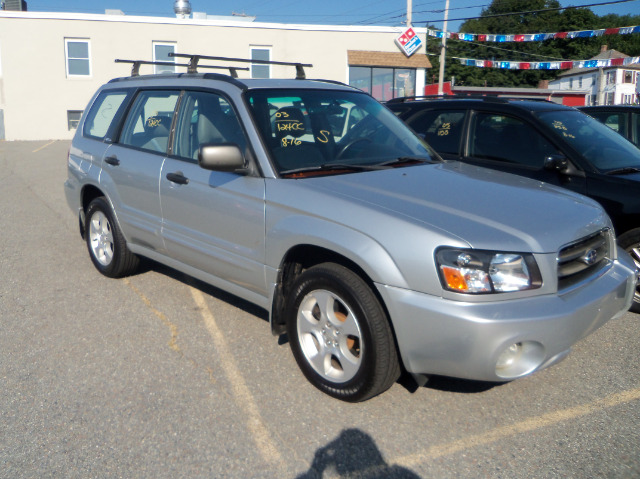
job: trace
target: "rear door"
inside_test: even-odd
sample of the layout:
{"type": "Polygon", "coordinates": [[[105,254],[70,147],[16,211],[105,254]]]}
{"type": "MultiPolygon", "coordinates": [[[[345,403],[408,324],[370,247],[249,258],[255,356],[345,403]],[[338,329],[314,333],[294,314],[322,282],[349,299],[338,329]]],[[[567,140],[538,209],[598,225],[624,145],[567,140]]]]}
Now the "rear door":
{"type": "Polygon", "coordinates": [[[154,250],[164,251],[160,233],[161,223],[161,213],[159,199],[159,176],[166,154],[171,125],[180,92],[175,90],[141,90],[137,95],[130,109],[117,142],[110,146],[105,155],[101,183],[108,192],[120,225],[128,242],[154,250]]]}

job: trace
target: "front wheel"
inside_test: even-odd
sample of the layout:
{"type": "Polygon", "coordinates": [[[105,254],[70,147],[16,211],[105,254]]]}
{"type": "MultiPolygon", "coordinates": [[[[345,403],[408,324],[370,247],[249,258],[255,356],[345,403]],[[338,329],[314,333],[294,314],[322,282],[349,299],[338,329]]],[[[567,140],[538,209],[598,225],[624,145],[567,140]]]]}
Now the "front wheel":
{"type": "Polygon", "coordinates": [[[400,368],[393,336],[388,319],[377,298],[367,284],[358,276],[345,267],[332,263],[324,263],[308,269],[296,279],[288,299],[287,312],[287,327],[292,351],[299,366],[309,381],[320,390],[338,399],[353,402],[366,400],[388,389],[400,376],[400,368]]]}
{"type": "Polygon", "coordinates": [[[125,276],[134,272],[138,265],[138,257],[128,250],[124,237],[115,220],[111,209],[104,197],[98,197],[91,202],[86,210],[85,235],[88,250],[93,264],[100,272],[106,276],[114,278],[125,276]]]}
{"type": "MultiPolygon", "coordinates": [[[[640,229],[634,229],[619,236],[618,243],[632,258],[635,262],[636,268],[640,270],[640,229]]],[[[637,313],[640,313],[640,282],[636,288],[633,302],[630,311],[637,313]]]]}

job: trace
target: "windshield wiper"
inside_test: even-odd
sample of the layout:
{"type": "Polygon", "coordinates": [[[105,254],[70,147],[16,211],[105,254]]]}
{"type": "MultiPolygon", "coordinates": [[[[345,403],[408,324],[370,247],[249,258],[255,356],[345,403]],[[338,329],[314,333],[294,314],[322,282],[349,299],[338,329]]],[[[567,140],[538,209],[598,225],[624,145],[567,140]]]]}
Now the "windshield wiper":
{"type": "Polygon", "coordinates": [[[287,175],[310,172],[319,172],[339,170],[360,171],[368,171],[385,169],[389,168],[388,166],[380,165],[349,164],[339,163],[330,163],[326,164],[304,167],[282,171],[279,175],[287,175]]]}
{"type": "Polygon", "coordinates": [[[406,157],[400,157],[377,164],[377,166],[394,166],[400,164],[408,164],[431,163],[440,163],[443,161],[439,158],[429,158],[405,156],[406,157]]]}
{"type": "Polygon", "coordinates": [[[640,168],[634,167],[624,167],[620,168],[608,171],[604,174],[609,175],[620,175],[631,174],[640,172],[640,168]]]}

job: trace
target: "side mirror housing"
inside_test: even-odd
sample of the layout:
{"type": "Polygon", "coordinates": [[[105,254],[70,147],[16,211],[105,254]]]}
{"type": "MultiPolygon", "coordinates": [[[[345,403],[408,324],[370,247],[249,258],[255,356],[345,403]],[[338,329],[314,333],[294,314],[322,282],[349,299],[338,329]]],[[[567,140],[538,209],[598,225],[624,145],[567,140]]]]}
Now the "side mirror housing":
{"type": "Polygon", "coordinates": [[[198,164],[205,170],[245,173],[247,169],[245,165],[245,159],[243,154],[239,147],[235,144],[205,144],[199,149],[198,156],[198,164]]]}
{"type": "Polygon", "coordinates": [[[567,158],[561,155],[552,155],[545,158],[544,164],[544,168],[548,170],[556,171],[562,173],[569,171],[569,162],[567,158]]]}

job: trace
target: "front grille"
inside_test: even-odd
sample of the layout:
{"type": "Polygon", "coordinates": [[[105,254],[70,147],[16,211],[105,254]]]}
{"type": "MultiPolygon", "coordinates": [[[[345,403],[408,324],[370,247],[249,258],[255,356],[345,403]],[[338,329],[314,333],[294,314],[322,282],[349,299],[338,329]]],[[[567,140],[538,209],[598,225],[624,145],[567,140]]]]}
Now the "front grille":
{"type": "Polygon", "coordinates": [[[604,229],[599,232],[584,238],[576,242],[563,247],[560,251],[557,258],[559,289],[572,285],[600,269],[610,258],[610,234],[608,229],[604,229]]]}

